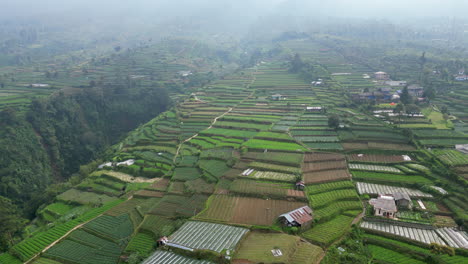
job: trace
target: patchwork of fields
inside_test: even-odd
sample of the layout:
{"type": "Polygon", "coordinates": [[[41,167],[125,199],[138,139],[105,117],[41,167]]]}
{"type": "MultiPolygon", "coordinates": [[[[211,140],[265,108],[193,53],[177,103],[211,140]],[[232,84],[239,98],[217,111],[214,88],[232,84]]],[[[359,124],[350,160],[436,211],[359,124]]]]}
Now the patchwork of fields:
{"type": "MultiPolygon", "coordinates": [[[[423,263],[421,258],[414,258],[389,246],[395,243],[409,243],[411,250],[427,252],[419,245],[434,242],[463,250],[465,233],[434,225],[454,226],[456,216],[466,217],[466,198],[459,194],[437,194],[437,188],[445,187],[442,175],[421,157],[429,155],[463,175],[468,175],[468,158],[454,150],[436,149],[424,152],[417,147],[431,145],[432,135],[424,129],[414,133],[415,144],[405,131],[387,124],[364,112],[344,107],[349,99],[342,90],[346,88],[350,94],[375,84],[361,76],[371,71],[367,67],[347,63],[343,57],[331,51],[320,51],[291,40],[285,45],[292,50],[299,48],[304,50],[306,55],[318,60],[319,77],[326,80],[326,86],[311,86],[296,74],[290,73],[282,62],[270,61],[231,75],[194,90],[171,109],[130,133],[121,143],[113,146],[111,165],[97,171],[78,185],[57,196],[56,201],[40,210],[41,220],[54,226],[36,233],[13,247],[8,254],[0,255],[0,264],[6,259],[25,261],[32,259],[37,263],[113,263],[136,254],[147,259],[142,263],[180,263],[211,264],[221,257],[229,256],[233,263],[274,263],[311,264],[320,262],[328,248],[340,245],[354,227],[366,230],[363,240],[376,261],[384,262],[423,263]],[[413,209],[399,211],[397,224],[365,220],[372,216],[367,205],[370,197],[396,192],[407,193],[412,199],[413,209]],[[297,230],[280,222],[278,216],[307,205],[312,208],[313,220],[309,229],[297,230]],[[329,118],[336,115],[344,126],[329,126],[329,118]],[[209,261],[193,258],[207,253],[217,257],[209,261]],[[156,244],[166,239],[165,245],[156,250],[156,244]],[[132,165],[114,165],[118,162],[130,162],[132,165]],[[58,243],[45,250],[53,241],[58,243]],[[378,238],[390,241],[379,243],[378,238]]],[[[454,137],[464,139],[464,134],[453,132],[454,137]]]]}

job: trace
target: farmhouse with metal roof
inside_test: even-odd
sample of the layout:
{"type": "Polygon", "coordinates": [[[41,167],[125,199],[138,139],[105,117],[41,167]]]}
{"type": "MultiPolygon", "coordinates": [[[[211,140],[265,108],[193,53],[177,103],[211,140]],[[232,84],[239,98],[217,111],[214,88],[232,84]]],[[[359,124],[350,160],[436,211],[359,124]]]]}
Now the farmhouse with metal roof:
{"type": "Polygon", "coordinates": [[[281,222],[285,225],[291,227],[296,226],[294,227],[299,227],[302,231],[307,229],[311,227],[312,221],[313,220],[312,213],[312,209],[308,206],[304,206],[279,216],[281,222]]]}
{"type": "Polygon", "coordinates": [[[411,200],[408,194],[407,193],[397,192],[393,194],[394,199],[397,206],[401,208],[409,208],[411,204],[411,200]]]}
{"type": "Polygon", "coordinates": [[[379,195],[379,197],[375,199],[376,198],[369,200],[369,204],[373,205],[374,209],[374,215],[377,216],[381,216],[389,218],[394,218],[397,211],[397,208],[394,197],[392,196],[383,195],[379,195]]]}

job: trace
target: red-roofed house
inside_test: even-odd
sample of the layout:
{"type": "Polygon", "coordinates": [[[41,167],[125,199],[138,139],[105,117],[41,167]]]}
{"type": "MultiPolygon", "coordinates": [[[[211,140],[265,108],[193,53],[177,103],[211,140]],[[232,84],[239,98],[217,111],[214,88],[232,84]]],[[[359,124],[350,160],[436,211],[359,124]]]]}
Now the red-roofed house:
{"type": "Polygon", "coordinates": [[[312,221],[313,220],[312,213],[312,209],[308,206],[304,206],[302,207],[294,210],[279,216],[280,222],[281,222],[285,225],[291,227],[293,226],[298,227],[303,231],[311,227],[312,221]]]}

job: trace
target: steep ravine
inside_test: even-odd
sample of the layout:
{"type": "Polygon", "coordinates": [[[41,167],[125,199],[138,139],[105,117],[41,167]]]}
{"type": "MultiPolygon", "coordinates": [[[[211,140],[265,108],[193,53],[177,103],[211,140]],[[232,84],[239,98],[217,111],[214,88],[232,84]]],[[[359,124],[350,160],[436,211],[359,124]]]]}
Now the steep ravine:
{"type": "Polygon", "coordinates": [[[32,215],[36,207],[42,203],[41,199],[46,195],[41,195],[45,188],[51,184],[65,180],[72,174],[77,172],[80,166],[96,158],[98,154],[108,146],[118,141],[123,135],[167,109],[170,104],[170,100],[165,89],[159,88],[124,89],[120,87],[96,87],[80,89],[71,94],[60,93],[45,99],[34,100],[29,111],[25,115],[13,112],[3,112],[0,116],[0,195],[11,199],[26,211],[26,213],[32,215]]]}

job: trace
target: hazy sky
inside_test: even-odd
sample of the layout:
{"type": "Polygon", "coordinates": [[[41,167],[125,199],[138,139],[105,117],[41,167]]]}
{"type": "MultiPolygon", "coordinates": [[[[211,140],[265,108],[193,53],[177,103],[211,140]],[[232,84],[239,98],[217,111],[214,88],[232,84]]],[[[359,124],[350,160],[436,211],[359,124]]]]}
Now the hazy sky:
{"type": "Polygon", "coordinates": [[[218,13],[236,11],[240,18],[245,14],[255,14],[262,16],[274,10],[282,12],[298,12],[309,15],[320,14],[330,16],[390,17],[411,16],[417,17],[430,16],[464,16],[468,7],[468,0],[1,0],[3,2],[0,12],[8,16],[18,15],[23,16],[40,13],[66,13],[79,10],[85,10],[105,13],[119,11],[150,13],[157,15],[173,15],[206,12],[208,16],[212,12],[218,13]]]}

